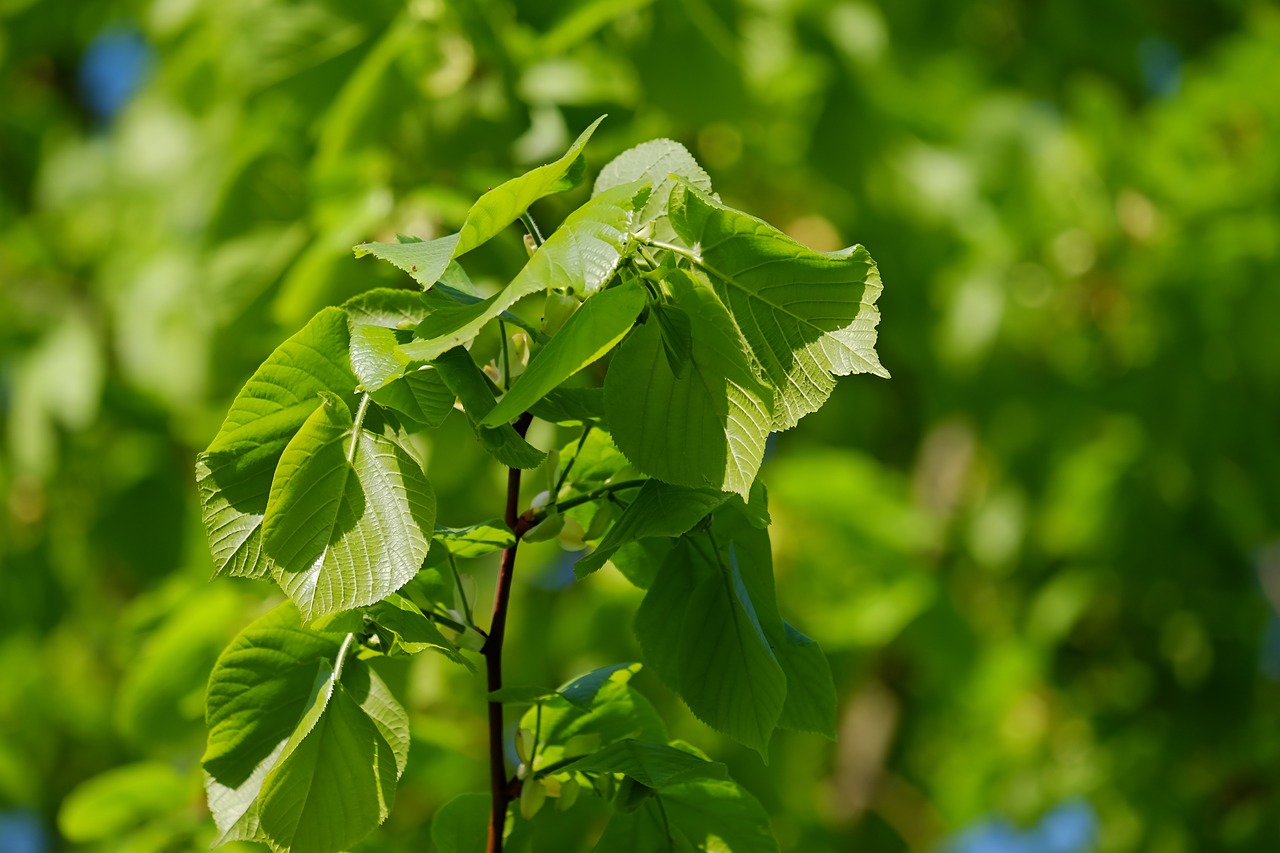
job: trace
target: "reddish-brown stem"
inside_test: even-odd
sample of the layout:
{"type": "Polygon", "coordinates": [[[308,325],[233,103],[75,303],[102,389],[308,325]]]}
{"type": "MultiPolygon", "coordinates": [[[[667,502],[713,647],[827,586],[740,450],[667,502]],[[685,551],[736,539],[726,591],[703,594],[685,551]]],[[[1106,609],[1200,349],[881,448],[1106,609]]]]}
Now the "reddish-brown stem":
{"type": "MultiPolygon", "coordinates": [[[[488,690],[492,692],[502,688],[502,655],[505,627],[517,549],[521,537],[526,531],[526,520],[520,517],[518,510],[521,470],[511,467],[508,472],[505,521],[515,534],[515,542],[502,552],[499,575],[495,591],[492,617],[488,635],[482,649],[486,664],[488,690]]],[[[510,797],[504,758],[504,724],[502,703],[490,701],[488,707],[490,775],[492,798],[487,849],[488,853],[501,853],[506,812],[510,797]]],[[[531,420],[531,415],[524,413],[514,424],[515,430],[523,439],[531,420]]]]}

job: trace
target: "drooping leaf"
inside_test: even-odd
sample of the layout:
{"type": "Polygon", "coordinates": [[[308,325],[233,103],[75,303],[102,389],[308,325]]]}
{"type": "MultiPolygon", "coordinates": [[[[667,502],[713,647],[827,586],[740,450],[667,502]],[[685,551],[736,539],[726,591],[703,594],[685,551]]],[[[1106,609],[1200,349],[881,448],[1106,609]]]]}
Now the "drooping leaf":
{"type": "Polygon", "coordinates": [[[392,264],[407,273],[425,289],[433,286],[439,280],[451,261],[463,252],[458,251],[461,234],[455,234],[429,241],[414,240],[407,242],[366,242],[352,248],[356,258],[373,255],[392,264]]]}
{"type": "Polygon", "coordinates": [[[405,584],[417,573],[427,552],[435,515],[435,497],[418,463],[395,443],[353,425],[350,412],[340,399],[329,395],[286,448],[275,474],[263,529],[264,547],[276,566],[276,581],[298,606],[305,620],[374,603],[405,584]]]}
{"type": "Polygon", "coordinates": [[[383,738],[391,748],[395,760],[397,777],[402,775],[407,763],[411,739],[408,714],[379,675],[371,667],[349,660],[342,673],[342,686],[370,719],[374,722],[383,738]]]}
{"type": "Polygon", "coordinates": [[[529,408],[530,412],[542,420],[564,426],[574,426],[602,420],[604,416],[603,388],[572,388],[563,386],[553,390],[529,408]]]}
{"type": "Polygon", "coordinates": [[[747,495],[759,467],[770,428],[773,393],[750,369],[742,340],[728,312],[709,288],[676,270],[665,283],[672,300],[691,317],[691,364],[683,377],[675,374],[664,354],[657,322],[648,322],[636,328],[615,355],[605,382],[606,411],[615,442],[629,460],[644,472],[667,482],[697,488],[709,487],[747,495]]]}
{"type": "Polygon", "coordinates": [[[263,783],[258,806],[259,827],[273,848],[306,853],[337,853],[364,837],[386,819],[394,800],[398,771],[396,753],[372,719],[342,685],[335,682],[333,671],[322,671],[309,708],[263,783]]]}
{"type": "Polygon", "coordinates": [[[591,554],[579,560],[575,566],[575,575],[582,577],[599,569],[623,545],[643,538],[656,536],[675,537],[684,534],[726,499],[727,494],[715,489],[695,489],[650,479],[640,490],[633,501],[618,519],[591,554]]]}
{"type": "Polygon", "coordinates": [[[661,743],[645,742],[632,739],[625,739],[609,744],[599,751],[576,761],[566,767],[569,771],[624,774],[649,787],[658,790],[695,778],[728,779],[726,765],[707,761],[683,750],[661,743]]]}
{"type": "Polygon", "coordinates": [[[860,245],[832,253],[819,252],[802,245],[761,220],[725,206],[683,181],[670,194],[670,219],[679,236],[700,255],[700,263],[743,334],[756,361],[775,390],[773,429],[787,429],[823,404],[834,386],[834,376],[863,372],[888,377],[874,349],[879,313],[874,305],[882,289],[877,265],[860,245]]]}
{"type": "Polygon", "coordinates": [[[655,139],[643,143],[618,155],[601,170],[594,185],[593,196],[616,186],[638,180],[646,180],[653,185],[653,192],[637,217],[637,225],[655,222],[654,236],[661,240],[667,239],[673,232],[666,220],[666,213],[671,192],[677,182],[672,176],[679,176],[706,193],[712,193],[711,180],[689,151],[681,144],[669,139],[655,139]]]}
{"type": "Polygon", "coordinates": [[[349,367],[347,317],[339,308],[329,308],[320,312],[301,330],[281,344],[256,371],[237,396],[221,428],[208,450],[197,458],[196,476],[203,520],[215,566],[215,574],[261,578],[271,574],[271,563],[263,552],[261,530],[275,467],[286,445],[317,405],[320,391],[349,395],[359,381],[349,367]]]}
{"type": "Polygon", "coordinates": [[[836,691],[830,665],[817,642],[784,621],[784,635],[781,642],[774,641],[774,650],[787,678],[787,696],[778,724],[782,728],[798,731],[819,733],[831,739],[835,737],[836,691]]]}
{"type": "Polygon", "coordinates": [[[510,547],[515,541],[514,534],[501,518],[487,521],[460,528],[437,526],[434,535],[456,558],[474,558],[510,547]]]}
{"type": "Polygon", "coordinates": [[[526,469],[538,467],[547,455],[529,444],[507,423],[493,429],[477,426],[496,405],[492,385],[465,349],[458,347],[442,354],[434,362],[441,376],[460,401],[483,446],[496,460],[506,466],[526,469]]]}
{"type": "Polygon", "coordinates": [[[488,191],[473,205],[461,230],[459,242],[453,253],[455,258],[486,242],[524,214],[534,202],[546,196],[571,189],[581,182],[585,174],[585,162],[582,157],[583,149],[605,116],[601,116],[584,130],[559,160],[537,168],[488,191]]]}
{"type": "Polygon", "coordinates": [[[714,558],[705,542],[685,541],[676,547],[651,586],[637,616],[636,628],[640,643],[657,671],[681,696],[693,712],[706,723],[758,751],[767,760],[767,745],[781,714],[787,690],[787,679],[769,644],[737,566],[714,558]]]}
{"type": "Polygon", "coordinates": [[[307,705],[317,666],[322,659],[335,659],[342,642],[341,635],[322,634],[304,629],[296,606],[285,602],[249,624],[220,655],[211,674],[207,694],[208,745],[202,759],[203,766],[220,784],[236,789],[271,752],[292,733],[307,705]]]}
{"type": "Polygon", "coordinates": [[[631,328],[645,304],[645,292],[639,284],[627,283],[602,292],[587,300],[562,328],[534,358],[498,404],[481,422],[482,426],[492,427],[511,422],[558,385],[598,359],[615,346],[631,328]]]}

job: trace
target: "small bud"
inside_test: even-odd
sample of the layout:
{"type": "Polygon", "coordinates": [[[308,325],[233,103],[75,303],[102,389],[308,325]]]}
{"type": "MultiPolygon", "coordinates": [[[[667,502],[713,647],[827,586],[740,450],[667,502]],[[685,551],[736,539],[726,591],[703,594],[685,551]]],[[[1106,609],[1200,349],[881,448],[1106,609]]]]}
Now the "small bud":
{"type": "Polygon", "coordinates": [[[540,509],[548,504],[551,496],[549,491],[544,490],[538,493],[530,502],[530,508],[535,510],[540,509]]]}
{"type": "Polygon", "coordinates": [[[529,821],[539,812],[546,800],[547,792],[539,780],[533,779],[526,779],[522,785],[520,797],[520,810],[522,818],[529,821]]]}
{"type": "Polygon", "coordinates": [[[580,790],[580,786],[576,779],[572,777],[561,783],[560,790],[560,795],[556,805],[558,811],[563,812],[572,807],[578,797],[580,790]]]}
{"type": "Polygon", "coordinates": [[[528,764],[531,763],[530,758],[533,747],[533,733],[529,729],[521,727],[517,731],[515,739],[515,746],[517,755],[521,762],[528,764]]]}

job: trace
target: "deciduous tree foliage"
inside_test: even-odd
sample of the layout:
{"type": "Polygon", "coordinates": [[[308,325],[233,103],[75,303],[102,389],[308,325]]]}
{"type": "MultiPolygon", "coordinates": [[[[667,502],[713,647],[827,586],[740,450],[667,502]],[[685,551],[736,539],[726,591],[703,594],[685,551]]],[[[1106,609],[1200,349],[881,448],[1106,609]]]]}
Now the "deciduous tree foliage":
{"type": "MultiPolygon", "coordinates": [[[[880,276],[865,248],[819,253],[716,199],[705,172],[677,142],[657,139],[622,154],[602,170],[591,197],[544,240],[528,216],[531,203],[584,180],[583,152],[597,119],[560,159],[490,190],[475,202],[458,234],[426,242],[364,243],[354,249],[406,270],[421,290],[374,289],[321,312],[272,353],[244,387],[197,467],[205,524],[219,573],[272,579],[290,599],[246,628],[214,665],[208,698],[209,745],[203,760],[210,808],[224,841],[251,840],[296,853],[338,853],[388,818],[409,753],[409,717],[367,661],[434,650],[463,665],[477,638],[501,645],[506,605],[487,636],[439,579],[440,567],[502,549],[513,561],[518,540],[561,529],[569,512],[588,519],[583,538],[595,546],[575,570],[585,584],[608,559],[641,543],[660,544],[631,575],[646,592],[635,625],[646,663],[708,725],[767,757],[770,740],[779,727],[835,737],[835,686],[818,644],[781,619],[774,588],[765,488],[757,478],[768,435],[820,407],[841,374],[886,374],[874,351],[880,276]],[[491,520],[461,530],[435,527],[436,496],[414,451],[414,436],[437,428],[456,404],[495,464],[517,471],[542,465],[547,454],[524,439],[530,413],[580,432],[573,452],[548,462],[555,486],[511,525],[491,520]],[[441,282],[458,257],[477,248],[520,218],[532,227],[528,262],[491,296],[471,298],[441,282]],[[537,298],[545,301],[542,326],[518,330],[531,347],[526,366],[512,360],[513,338],[501,316],[537,298]],[[498,325],[500,360],[481,366],[468,347],[490,325],[498,325]],[[561,413],[556,398],[600,388],[589,412],[561,413]]],[[[516,736],[518,789],[505,829],[516,846],[548,797],[571,809],[579,791],[608,800],[615,813],[596,849],[712,849],[745,853],[776,850],[762,806],[702,753],[670,736],[650,704],[629,683],[640,663],[598,668],[561,688],[495,689],[489,702],[528,707],[516,736]]],[[[432,831],[440,849],[475,850],[488,809],[467,791],[437,815],[432,831]]]]}

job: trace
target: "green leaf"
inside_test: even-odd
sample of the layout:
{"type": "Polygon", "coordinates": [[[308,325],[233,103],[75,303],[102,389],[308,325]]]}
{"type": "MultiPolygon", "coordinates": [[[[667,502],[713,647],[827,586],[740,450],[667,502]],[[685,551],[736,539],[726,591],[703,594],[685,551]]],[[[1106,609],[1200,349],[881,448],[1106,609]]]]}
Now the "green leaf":
{"type": "Polygon", "coordinates": [[[184,805],[190,797],[188,786],[170,764],[159,762],[144,762],[114,768],[91,778],[74,788],[62,803],[58,815],[58,828],[68,842],[85,843],[119,838],[128,831],[146,822],[161,819],[184,805]]]}
{"type": "Polygon", "coordinates": [[[823,404],[834,386],[834,376],[865,372],[888,378],[874,349],[879,313],[874,306],[882,288],[877,266],[863,247],[856,246],[833,253],[818,252],[802,245],[761,220],[721,204],[683,181],[671,194],[670,217],[675,230],[694,251],[748,343],[753,356],[775,390],[773,429],[787,429],[823,404]]]}
{"type": "Polygon", "coordinates": [[[401,358],[397,350],[399,342],[395,330],[372,324],[352,324],[350,331],[350,355],[353,371],[359,380],[361,389],[366,392],[377,391],[403,374],[409,362],[401,358]]]}
{"type": "Polygon", "coordinates": [[[459,242],[452,255],[457,257],[486,242],[527,212],[532,203],[548,195],[565,191],[578,185],[585,175],[585,162],[582,157],[583,149],[605,116],[601,116],[582,133],[559,160],[537,168],[488,191],[471,208],[461,230],[459,242]]]}
{"type": "Polygon", "coordinates": [[[726,499],[725,493],[711,489],[693,489],[650,479],[640,490],[635,499],[614,524],[593,553],[579,560],[575,566],[575,575],[582,577],[601,568],[614,552],[624,545],[646,537],[674,537],[683,535],[726,499]]]}
{"type": "Polygon", "coordinates": [[[512,421],[561,383],[601,357],[618,343],[632,327],[645,303],[645,291],[638,283],[628,283],[602,292],[587,300],[562,328],[534,358],[498,404],[481,422],[482,426],[492,427],[512,421]]]}
{"type": "Polygon", "coordinates": [[[273,848],[309,853],[337,853],[367,835],[387,817],[394,798],[398,776],[396,754],[375,723],[341,684],[335,684],[333,671],[322,672],[309,709],[262,785],[259,808],[260,829],[273,848]]]}
{"type": "Polygon", "coordinates": [[[407,764],[411,738],[408,714],[379,675],[370,667],[357,661],[348,661],[342,676],[342,686],[373,722],[386,742],[391,748],[395,761],[397,778],[402,774],[407,764]]]}
{"type": "Polygon", "coordinates": [[[551,391],[543,399],[529,407],[529,411],[537,417],[547,422],[565,426],[574,426],[602,420],[604,416],[603,388],[570,388],[562,386],[551,391]]]}
{"type": "Polygon", "coordinates": [[[664,724],[649,701],[628,683],[639,667],[637,663],[620,668],[612,667],[607,680],[599,681],[593,672],[560,688],[561,695],[544,700],[540,711],[531,708],[523,715],[520,725],[532,731],[538,727],[537,716],[541,714],[541,741],[535,768],[544,767],[571,754],[583,754],[578,747],[583,741],[595,741],[592,751],[600,744],[633,737],[645,740],[666,742],[667,736],[664,724]],[[585,685],[574,685],[585,680],[595,691],[585,709],[572,703],[562,695],[566,691],[580,700],[586,696],[585,685]]]}
{"type": "Polygon", "coordinates": [[[217,435],[206,451],[211,456],[223,454],[257,458],[277,458],[293,435],[316,407],[318,394],[323,391],[350,396],[357,383],[349,363],[349,334],[345,312],[338,308],[325,308],[302,329],[279,346],[255,372],[235,399],[217,435]]]}
{"type": "Polygon", "coordinates": [[[424,366],[400,376],[372,393],[373,400],[380,406],[391,409],[424,427],[432,429],[439,427],[453,409],[456,397],[435,367],[424,366]]]}
{"type": "Polygon", "coordinates": [[[432,841],[439,853],[482,853],[486,850],[491,796],[486,793],[464,793],[450,800],[438,809],[431,822],[430,832],[432,841]]]}
{"type": "Polygon", "coordinates": [[[369,324],[392,329],[411,329],[421,323],[431,310],[424,294],[418,291],[396,288],[377,288],[359,294],[344,302],[341,307],[347,313],[350,326],[369,324]]]}
{"type": "Polygon", "coordinates": [[[460,233],[429,241],[414,240],[407,242],[366,242],[352,248],[356,258],[372,255],[390,263],[407,273],[425,289],[432,287],[439,280],[452,260],[466,250],[459,251],[460,233]]]}
{"type": "Polygon", "coordinates": [[[210,677],[207,695],[208,746],[201,760],[206,771],[222,785],[238,788],[283,740],[287,739],[303,714],[320,660],[335,659],[341,645],[341,636],[320,634],[303,629],[298,609],[291,603],[282,604],[249,624],[220,655],[210,677]]]}
{"type": "Polygon", "coordinates": [[[594,196],[616,186],[638,180],[645,180],[652,184],[653,191],[637,218],[637,226],[656,221],[654,238],[666,239],[674,233],[666,221],[668,204],[672,190],[678,182],[671,176],[678,176],[704,192],[712,192],[711,179],[684,146],[670,139],[655,139],[643,143],[617,156],[600,171],[593,189],[594,196]]]}
{"type": "Polygon", "coordinates": [[[359,381],[349,367],[349,337],[345,313],[335,307],[322,310],[301,330],[281,344],[256,371],[237,396],[221,428],[208,450],[197,458],[196,477],[203,521],[215,565],[215,574],[261,578],[273,571],[268,558],[263,554],[261,531],[274,471],[285,446],[318,404],[317,395],[323,391],[349,395],[359,381]]]}
{"type": "Polygon", "coordinates": [[[418,463],[396,444],[353,425],[350,413],[343,402],[331,394],[307,421],[283,453],[273,483],[263,528],[264,546],[275,565],[277,582],[298,606],[305,620],[377,602],[412,579],[426,557],[435,515],[435,497],[418,463]]]}
{"type": "Polygon", "coordinates": [[[538,467],[545,459],[547,455],[526,442],[511,426],[505,424],[493,429],[477,426],[496,405],[492,385],[465,349],[458,347],[442,354],[436,360],[435,365],[441,376],[458,398],[472,423],[483,446],[498,461],[506,466],[526,469],[538,467]]]}
{"type": "Polygon", "coordinates": [[[460,528],[437,526],[434,535],[456,558],[473,558],[505,549],[516,543],[514,534],[501,518],[491,520],[460,528]]]}
{"type": "Polygon", "coordinates": [[[589,201],[574,211],[534,254],[506,288],[481,302],[441,307],[425,319],[416,332],[419,339],[403,345],[401,351],[407,359],[418,361],[432,361],[445,351],[473,340],[483,327],[526,296],[546,290],[562,290],[588,296],[605,285],[613,275],[629,243],[634,207],[643,195],[643,185],[629,184],[609,191],[589,201]]]}
{"type": "Polygon", "coordinates": [[[786,676],[773,653],[737,566],[713,558],[705,542],[684,540],[675,548],[647,593],[635,622],[639,641],[658,673],[678,692],[695,715],[714,728],[757,750],[766,761],[768,742],[783,710],[787,688],[786,676]]]}
{"type": "Polygon", "coordinates": [[[747,495],[763,457],[764,445],[770,428],[773,393],[749,368],[742,340],[730,316],[710,288],[700,285],[678,270],[664,282],[673,301],[691,317],[691,364],[684,376],[676,375],[664,354],[657,322],[648,322],[636,328],[615,354],[605,381],[606,411],[615,442],[630,461],[646,473],[670,483],[697,488],[708,487],[747,495]]]}
{"type": "Polygon", "coordinates": [[[612,682],[616,673],[626,671],[625,680],[629,680],[642,666],[638,663],[621,663],[596,669],[573,680],[561,688],[557,692],[574,706],[584,711],[589,711],[600,690],[608,683],[612,682]]]}
{"type": "Polygon", "coordinates": [[[835,739],[836,693],[830,667],[818,644],[783,620],[778,610],[773,573],[770,539],[767,529],[757,526],[759,512],[767,513],[762,488],[758,506],[729,503],[717,513],[714,529],[727,551],[726,558],[737,572],[747,596],[753,604],[762,629],[786,677],[786,699],[777,725],[792,730],[817,733],[835,739]]]}
{"type": "Polygon", "coordinates": [[[660,794],[669,822],[688,838],[696,850],[720,853],[777,853],[779,847],[772,834],[767,813],[754,797],[732,781],[701,779],[670,787],[660,794]]]}
{"type": "Polygon", "coordinates": [[[646,786],[658,790],[696,778],[728,779],[726,765],[707,761],[688,752],[665,744],[626,739],[612,743],[595,753],[578,760],[565,767],[566,771],[625,774],[646,786]]]}
{"type": "Polygon", "coordinates": [[[459,653],[455,645],[444,636],[432,621],[425,616],[414,604],[403,596],[393,594],[369,609],[369,614],[376,623],[391,632],[395,638],[395,644],[406,653],[413,654],[426,650],[438,651],[454,661],[474,670],[470,662],[459,653]]]}

